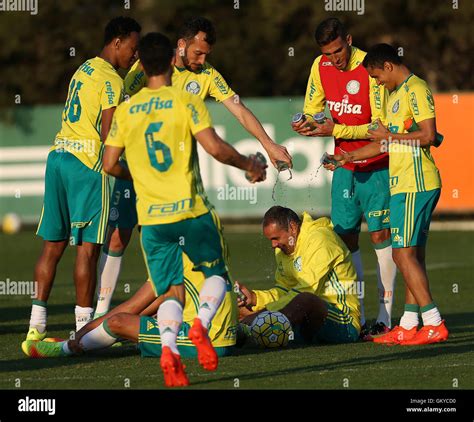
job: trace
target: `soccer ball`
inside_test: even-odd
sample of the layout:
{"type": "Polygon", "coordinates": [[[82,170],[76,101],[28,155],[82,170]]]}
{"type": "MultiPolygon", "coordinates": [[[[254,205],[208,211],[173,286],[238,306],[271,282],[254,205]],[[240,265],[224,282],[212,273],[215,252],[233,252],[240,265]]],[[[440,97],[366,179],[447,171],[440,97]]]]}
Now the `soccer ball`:
{"type": "Polygon", "coordinates": [[[250,329],[252,336],[258,345],[264,348],[273,348],[284,347],[287,345],[292,333],[292,328],[290,322],[286,316],[280,312],[264,311],[256,316],[251,325],[250,329]]]}
{"type": "Polygon", "coordinates": [[[19,216],[17,214],[13,213],[8,213],[3,217],[2,222],[2,229],[4,233],[9,234],[13,234],[18,233],[21,227],[21,220],[19,216]]]}

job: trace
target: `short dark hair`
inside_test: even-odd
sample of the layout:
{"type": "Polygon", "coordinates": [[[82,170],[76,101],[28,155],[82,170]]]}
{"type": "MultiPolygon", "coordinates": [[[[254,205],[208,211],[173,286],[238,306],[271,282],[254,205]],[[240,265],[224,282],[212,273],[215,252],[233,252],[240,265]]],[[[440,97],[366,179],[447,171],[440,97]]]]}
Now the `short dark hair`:
{"type": "Polygon", "coordinates": [[[383,43],[375,45],[369,49],[364,59],[362,65],[366,68],[370,67],[383,69],[385,62],[389,62],[398,65],[402,64],[402,61],[395,48],[388,44],[383,43]]]}
{"type": "Polygon", "coordinates": [[[185,21],[181,27],[178,32],[178,39],[190,40],[196,35],[200,32],[204,32],[206,34],[205,41],[211,46],[215,44],[216,40],[216,32],[214,26],[211,21],[203,17],[191,17],[185,21]]]}
{"type": "Polygon", "coordinates": [[[291,222],[295,223],[299,226],[301,225],[301,221],[297,214],[292,210],[288,208],[280,206],[273,206],[265,213],[262,224],[264,228],[265,227],[272,223],[276,223],[280,227],[288,230],[291,222]]]}
{"type": "Polygon", "coordinates": [[[326,45],[335,40],[339,37],[343,40],[345,40],[348,34],[346,29],[339,19],[335,18],[328,18],[320,23],[317,27],[315,31],[315,37],[317,44],[321,47],[326,45]]]}
{"type": "Polygon", "coordinates": [[[139,40],[138,51],[138,56],[147,76],[154,76],[166,73],[170,66],[171,60],[174,55],[173,47],[169,38],[160,33],[153,32],[147,34],[139,40]]]}
{"type": "Polygon", "coordinates": [[[120,16],[112,19],[108,23],[105,28],[104,35],[104,45],[108,45],[112,40],[118,37],[121,39],[127,38],[133,32],[141,32],[141,27],[133,18],[120,16]]]}

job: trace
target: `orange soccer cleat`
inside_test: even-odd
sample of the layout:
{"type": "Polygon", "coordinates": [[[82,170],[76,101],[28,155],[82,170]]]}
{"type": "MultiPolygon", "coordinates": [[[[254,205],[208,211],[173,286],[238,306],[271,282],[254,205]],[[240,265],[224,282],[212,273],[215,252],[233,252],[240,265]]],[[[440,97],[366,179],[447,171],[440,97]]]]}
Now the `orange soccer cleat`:
{"type": "Polygon", "coordinates": [[[379,337],[373,338],[374,343],[391,345],[398,344],[406,340],[412,339],[417,333],[417,327],[413,327],[412,329],[405,329],[400,326],[395,326],[392,330],[385,334],[379,337]]]}
{"type": "Polygon", "coordinates": [[[199,318],[195,318],[194,323],[192,327],[189,331],[188,337],[192,341],[195,346],[197,350],[198,356],[198,360],[201,366],[205,369],[209,371],[213,371],[217,369],[218,363],[218,357],[212,344],[208,336],[208,331],[202,324],[199,318]]]}
{"type": "Polygon", "coordinates": [[[189,381],[187,376],[185,372],[185,367],[181,361],[180,355],[173,353],[168,346],[163,346],[160,360],[160,364],[164,375],[165,385],[168,387],[180,387],[189,385],[189,381]]]}
{"type": "Polygon", "coordinates": [[[421,328],[416,334],[413,338],[405,340],[399,343],[402,345],[422,345],[443,342],[447,340],[449,335],[449,332],[445,324],[445,321],[443,320],[440,325],[436,326],[428,325],[421,328]]]}

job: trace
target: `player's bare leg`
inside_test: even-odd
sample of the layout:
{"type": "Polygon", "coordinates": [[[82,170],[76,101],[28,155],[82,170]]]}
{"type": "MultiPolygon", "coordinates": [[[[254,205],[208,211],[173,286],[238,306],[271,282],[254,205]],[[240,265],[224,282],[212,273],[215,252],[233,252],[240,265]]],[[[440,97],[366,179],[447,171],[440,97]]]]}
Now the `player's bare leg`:
{"type": "Polygon", "coordinates": [[[76,291],[76,332],[92,319],[93,307],[93,299],[96,286],[97,274],[97,264],[100,251],[101,245],[87,242],[83,242],[82,244],[77,246],[76,258],[74,272],[74,279],[76,291]]]}
{"type": "Polygon", "coordinates": [[[429,288],[429,283],[424,264],[425,247],[416,247],[398,248],[393,250],[393,254],[394,260],[404,277],[407,286],[420,308],[423,321],[423,328],[415,334],[413,338],[399,342],[399,344],[406,345],[417,345],[426,344],[444,341],[448,338],[449,333],[433,300],[429,288]]]}
{"type": "Polygon", "coordinates": [[[43,340],[46,336],[47,314],[47,303],[55,277],[58,264],[68,244],[67,240],[53,242],[45,240],[43,243],[43,248],[40,256],[35,266],[34,273],[34,279],[37,283],[37,296],[33,301],[30,320],[29,331],[27,335],[27,339],[32,340],[43,340]]]}
{"type": "Polygon", "coordinates": [[[391,236],[390,229],[384,229],[370,233],[371,240],[378,260],[377,273],[379,300],[379,310],[375,325],[371,328],[370,333],[372,336],[388,332],[391,327],[391,321],[395,282],[396,281],[397,267],[393,260],[392,255],[391,236]]]}
{"type": "Polygon", "coordinates": [[[110,307],[111,300],[117,283],[121,268],[123,254],[129,243],[134,229],[124,229],[114,228],[109,226],[107,235],[107,239],[100,257],[98,277],[98,298],[94,318],[101,316],[107,313],[110,307]]]}

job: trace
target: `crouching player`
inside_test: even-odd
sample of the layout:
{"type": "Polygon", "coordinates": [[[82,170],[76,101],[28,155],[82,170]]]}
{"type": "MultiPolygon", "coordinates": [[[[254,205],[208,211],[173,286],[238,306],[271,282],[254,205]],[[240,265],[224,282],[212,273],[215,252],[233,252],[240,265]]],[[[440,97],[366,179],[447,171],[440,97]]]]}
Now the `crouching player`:
{"type": "MultiPolygon", "coordinates": [[[[142,357],[161,357],[161,338],[155,315],[160,305],[166,299],[165,294],[156,298],[151,281],[149,279],[132,297],[103,316],[90,322],[76,333],[73,340],[59,342],[37,341],[23,341],[22,346],[23,353],[32,358],[42,358],[72,356],[77,354],[106,348],[112,346],[120,337],[137,343],[142,357]]],[[[182,357],[197,357],[196,347],[188,339],[188,332],[199,311],[199,294],[204,284],[205,277],[203,273],[198,271],[193,271],[193,265],[187,256],[183,253],[185,297],[185,305],[183,313],[183,321],[177,339],[177,347],[182,357]]],[[[214,318],[209,333],[209,337],[219,357],[227,356],[231,354],[234,348],[237,319],[237,310],[235,294],[231,286],[231,282],[227,280],[225,297],[214,318]]]]}
{"type": "Polygon", "coordinates": [[[334,231],[329,219],[324,217],[313,221],[310,215],[303,213],[302,221],[293,210],[279,206],[274,206],[267,211],[263,220],[263,234],[270,240],[275,253],[277,267],[275,288],[267,290],[250,290],[241,284],[240,288],[245,298],[239,299],[240,314],[243,323],[249,325],[257,313],[263,310],[280,311],[288,317],[295,333],[295,340],[302,340],[307,343],[317,342],[340,343],[354,342],[358,340],[360,331],[360,307],[356,289],[356,273],[348,248],[334,231]]]}

